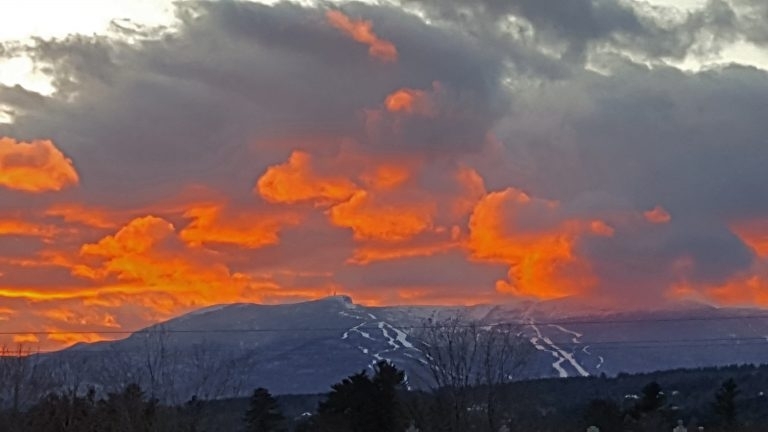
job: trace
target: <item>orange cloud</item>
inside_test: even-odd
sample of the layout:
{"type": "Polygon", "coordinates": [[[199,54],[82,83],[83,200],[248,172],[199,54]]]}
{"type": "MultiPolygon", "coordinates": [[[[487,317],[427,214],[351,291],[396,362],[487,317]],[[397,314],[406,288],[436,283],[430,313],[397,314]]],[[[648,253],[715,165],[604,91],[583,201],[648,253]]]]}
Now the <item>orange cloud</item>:
{"type": "Polygon", "coordinates": [[[412,167],[407,163],[386,163],[386,162],[374,167],[373,172],[361,174],[360,179],[365,185],[372,189],[384,191],[394,190],[401,186],[412,177],[412,167]]]}
{"type": "Polygon", "coordinates": [[[72,267],[72,274],[104,284],[96,291],[106,292],[113,288],[117,293],[138,294],[154,290],[160,290],[176,302],[171,309],[178,310],[188,306],[240,300],[246,292],[255,286],[246,275],[230,272],[228,268],[215,253],[202,249],[189,248],[180,238],[172,224],[161,218],[149,216],[133,220],[112,236],[108,236],[96,243],[83,245],[81,255],[86,263],[72,267]]]}
{"type": "Polygon", "coordinates": [[[338,29],[356,41],[369,46],[369,55],[386,62],[393,62],[397,60],[398,56],[396,47],[390,42],[379,38],[372,30],[373,26],[372,22],[368,20],[353,20],[339,10],[330,10],[326,12],[326,19],[331,26],[338,29]]]}
{"type": "Polygon", "coordinates": [[[590,223],[590,228],[592,233],[598,236],[607,237],[612,237],[615,233],[615,229],[602,220],[595,220],[590,223]]]}
{"type": "Polygon", "coordinates": [[[18,334],[13,336],[12,340],[14,344],[18,344],[22,345],[27,344],[36,344],[40,342],[39,338],[34,334],[18,334]]]}
{"type": "Polygon", "coordinates": [[[231,212],[227,215],[222,204],[200,204],[188,209],[184,216],[193,221],[180,232],[180,236],[188,245],[197,246],[210,243],[232,244],[250,248],[256,248],[279,243],[278,235],[281,228],[287,225],[296,225],[302,220],[297,213],[281,212],[231,212]]]}
{"type": "Polygon", "coordinates": [[[387,96],[384,105],[389,112],[398,113],[417,114],[425,116],[432,116],[436,115],[436,108],[430,96],[424,91],[415,89],[403,88],[387,96]]]}
{"type": "Polygon", "coordinates": [[[56,233],[57,231],[56,227],[45,225],[41,225],[17,219],[0,219],[0,236],[7,235],[14,235],[38,237],[50,237],[56,233]]]}
{"type": "Polygon", "coordinates": [[[768,306],[768,279],[763,275],[754,275],[750,275],[737,277],[727,283],[708,288],[706,292],[716,301],[721,304],[738,305],[755,305],[768,306]]]}
{"type": "Polygon", "coordinates": [[[355,250],[353,255],[347,262],[351,264],[364,265],[379,261],[384,261],[417,257],[432,256],[450,251],[461,246],[461,242],[454,239],[447,239],[421,244],[383,243],[369,243],[358,246],[355,250]]]}
{"type": "Polygon", "coordinates": [[[768,258],[768,218],[764,219],[753,219],[732,224],[731,228],[742,241],[755,251],[757,255],[763,258],[768,258]]]}
{"type": "Polygon", "coordinates": [[[28,142],[18,142],[11,138],[0,137],[0,185],[10,189],[34,193],[52,191],[58,191],[78,183],[79,177],[72,163],[51,141],[43,140],[28,142]]]}
{"type": "Polygon", "coordinates": [[[81,325],[95,325],[100,327],[113,328],[119,328],[120,326],[113,314],[91,310],[75,310],[68,308],[54,308],[42,311],[39,315],[46,318],[63,323],[81,325]]]}
{"type": "Polygon", "coordinates": [[[423,189],[418,183],[405,185],[405,181],[416,176],[419,166],[404,162],[397,165],[380,165],[374,172],[388,171],[394,167],[399,167],[394,176],[397,182],[365,182],[371,187],[366,191],[357,193],[348,201],[332,206],[328,213],[333,224],[352,228],[357,245],[354,254],[347,262],[355,264],[368,264],[376,261],[400,259],[421,256],[432,256],[462,246],[462,227],[476,204],[486,194],[483,179],[471,168],[460,166],[453,171],[441,172],[447,177],[440,184],[446,189],[440,192],[423,189]]]}
{"type": "Polygon", "coordinates": [[[475,205],[486,194],[483,180],[474,169],[464,166],[440,169],[440,174],[446,178],[438,183],[441,190],[427,190],[419,182],[424,162],[418,158],[374,158],[347,148],[334,156],[317,159],[302,151],[295,151],[287,163],[270,167],[257,183],[256,190],[269,201],[293,204],[308,200],[327,206],[326,214],[332,225],[351,229],[356,243],[356,250],[348,263],[366,264],[376,261],[438,254],[458,246],[461,229],[457,224],[464,224],[475,205]],[[324,171],[337,174],[319,174],[314,165],[321,165],[324,171]],[[435,234],[428,238],[421,238],[415,243],[410,242],[425,233],[435,234]]]}
{"type": "Polygon", "coordinates": [[[575,244],[580,235],[593,233],[592,223],[575,220],[558,221],[555,216],[559,206],[556,202],[532,198],[517,189],[511,188],[488,194],[476,206],[469,222],[470,235],[467,246],[474,259],[506,263],[510,265],[509,281],[498,281],[497,290],[502,292],[546,298],[554,298],[585,292],[596,283],[596,278],[591,272],[589,263],[575,253],[575,244]]]}
{"type": "Polygon", "coordinates": [[[352,228],[356,240],[369,240],[402,241],[410,238],[432,227],[432,222],[436,208],[436,204],[427,200],[412,203],[389,201],[377,197],[366,191],[358,191],[347,201],[332,207],[329,211],[329,216],[334,225],[352,228]]]}
{"type": "Polygon", "coordinates": [[[105,257],[116,257],[134,254],[138,254],[149,251],[155,245],[175,232],[174,226],[170,223],[160,218],[152,216],[146,216],[146,217],[135,219],[127,225],[119,230],[115,235],[106,237],[94,244],[87,244],[82,247],[81,253],[85,255],[93,255],[105,257]]]}
{"type": "Polygon", "coordinates": [[[90,208],[74,203],[59,203],[46,210],[46,216],[62,218],[65,222],[70,223],[80,224],[96,228],[114,228],[117,224],[114,216],[108,210],[102,209],[90,208]]]}
{"type": "Polygon", "coordinates": [[[54,330],[50,329],[47,331],[54,332],[46,335],[46,339],[51,342],[64,346],[70,346],[76,343],[82,342],[89,343],[97,342],[111,339],[114,337],[109,337],[96,333],[85,333],[81,332],[71,333],[61,330],[54,330]]]}
{"type": "Polygon", "coordinates": [[[720,304],[734,306],[768,306],[768,274],[754,269],[737,275],[725,282],[717,284],[694,284],[684,279],[670,286],[667,294],[673,298],[705,298],[720,304]]]}
{"type": "Polygon", "coordinates": [[[454,198],[451,207],[451,213],[453,218],[460,218],[471,213],[476,205],[487,193],[483,179],[474,169],[464,166],[460,166],[454,175],[454,179],[459,187],[459,192],[454,198]]]}
{"type": "MultiPolygon", "coordinates": [[[[229,263],[237,260],[235,252],[215,251],[199,246],[220,243],[248,247],[255,247],[276,242],[281,227],[301,222],[300,214],[290,208],[233,209],[227,205],[212,200],[207,202],[182,205],[177,202],[169,212],[157,206],[158,212],[168,217],[148,216],[134,218],[102,238],[77,246],[75,250],[67,250],[74,238],[67,237],[65,244],[51,243],[49,248],[40,253],[39,260],[11,259],[1,261],[3,272],[13,272],[15,267],[64,267],[75,277],[70,281],[62,281],[59,286],[0,286],[0,322],[13,322],[13,329],[23,333],[17,340],[40,345],[44,349],[59,348],[75,342],[111,339],[116,335],[99,332],[114,329],[135,330],[141,326],[200,307],[213,304],[248,301],[301,300],[327,294],[327,280],[309,278],[306,286],[292,286],[288,291],[275,281],[274,269],[266,269],[260,274],[245,274],[230,270],[229,263]],[[57,329],[57,333],[35,341],[25,335],[49,328],[57,329]],[[132,314],[132,321],[124,322],[117,317],[125,313],[132,314]],[[183,217],[189,218],[189,223],[183,224],[183,217]],[[179,229],[170,220],[182,224],[179,229]]],[[[12,220],[2,220],[0,232],[41,236],[49,232],[33,224],[12,220]]],[[[80,223],[72,208],[62,206],[51,211],[46,216],[64,217],[64,223],[80,223]]],[[[104,226],[114,218],[112,212],[105,212],[103,217],[84,224],[104,226]]],[[[13,342],[13,335],[0,336],[0,344],[13,342]]],[[[60,236],[52,236],[53,241],[61,241],[60,236]]]]}
{"type": "MultiPolygon", "coordinates": [[[[480,293],[474,292],[468,296],[464,293],[453,293],[449,292],[443,293],[437,293],[433,290],[417,286],[400,288],[389,296],[397,302],[412,305],[447,306],[466,305],[491,304],[499,302],[500,297],[494,293],[480,293]]],[[[386,304],[386,302],[379,301],[379,303],[386,304]]],[[[375,299],[371,303],[376,304],[375,299]]]]}
{"type": "Polygon", "coordinates": [[[651,223],[656,224],[665,224],[671,222],[671,216],[664,208],[660,206],[656,206],[654,209],[646,211],[643,214],[646,220],[651,223]]]}
{"type": "Polygon", "coordinates": [[[275,203],[284,203],[313,202],[318,205],[324,205],[344,201],[350,198],[359,188],[347,177],[336,175],[320,175],[315,172],[312,158],[309,154],[301,151],[293,151],[287,163],[270,167],[258,181],[255,189],[265,200],[275,203]]]}

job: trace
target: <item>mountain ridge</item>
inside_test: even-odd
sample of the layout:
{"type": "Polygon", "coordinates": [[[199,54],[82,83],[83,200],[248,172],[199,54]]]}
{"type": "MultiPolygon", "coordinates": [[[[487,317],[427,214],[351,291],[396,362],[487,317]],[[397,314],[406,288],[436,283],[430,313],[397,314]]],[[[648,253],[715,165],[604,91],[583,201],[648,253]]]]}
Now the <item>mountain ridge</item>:
{"type": "Polygon", "coordinates": [[[389,360],[406,370],[414,386],[429,386],[425,354],[418,333],[425,324],[436,325],[454,317],[477,322],[486,328],[502,323],[513,323],[532,353],[518,379],[646,372],[668,369],[763,362],[763,352],[768,346],[768,315],[763,309],[721,308],[695,302],[676,303],[659,310],[611,310],[578,304],[579,299],[540,302],[525,300],[500,305],[484,304],[469,306],[367,306],[354,303],[351,297],[340,295],[310,301],[276,305],[240,303],[209,306],[142,329],[121,340],[79,345],[44,356],[45,361],[62,364],[82,381],[106,388],[109,382],[138,381],[149,387],[163,388],[176,397],[207,394],[214,397],[243,395],[255,387],[264,386],[279,394],[323,392],[335,382],[354,372],[366,369],[379,360],[389,360]],[[112,366],[112,377],[104,364],[112,366]]]}

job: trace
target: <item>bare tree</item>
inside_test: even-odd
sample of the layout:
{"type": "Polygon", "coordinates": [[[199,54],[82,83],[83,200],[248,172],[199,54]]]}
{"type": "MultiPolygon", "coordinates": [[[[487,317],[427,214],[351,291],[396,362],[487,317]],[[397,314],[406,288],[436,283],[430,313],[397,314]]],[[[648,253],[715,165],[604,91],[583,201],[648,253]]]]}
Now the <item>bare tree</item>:
{"type": "Polygon", "coordinates": [[[35,402],[53,389],[56,385],[52,371],[43,365],[38,352],[22,345],[18,345],[15,349],[0,345],[0,407],[6,407],[15,412],[35,402]]]}
{"type": "Polygon", "coordinates": [[[445,424],[441,426],[441,430],[458,431],[468,430],[470,418],[482,414],[489,431],[497,431],[502,422],[499,408],[502,401],[500,397],[503,385],[514,379],[527,360],[530,349],[518,326],[509,324],[493,324],[489,325],[455,316],[441,321],[428,320],[416,335],[426,359],[425,365],[433,387],[433,392],[439,404],[440,417],[445,424]]]}
{"type": "Polygon", "coordinates": [[[193,346],[185,357],[187,364],[186,370],[190,378],[186,380],[187,386],[184,391],[197,398],[210,400],[219,398],[226,395],[238,394],[237,392],[230,394],[230,388],[236,388],[241,378],[238,367],[218,352],[215,345],[206,340],[202,340],[201,342],[193,346]]]}
{"type": "Polygon", "coordinates": [[[95,374],[96,381],[102,384],[105,391],[121,391],[126,384],[134,383],[145,389],[149,397],[155,398],[164,403],[177,404],[187,401],[192,398],[207,400],[238,394],[241,377],[235,363],[225,355],[221,355],[214,343],[204,339],[192,345],[182,346],[171,342],[172,334],[161,327],[156,327],[138,333],[134,336],[135,340],[130,349],[125,346],[116,349],[99,352],[99,366],[91,374],[95,374]]]}
{"type": "Polygon", "coordinates": [[[174,397],[175,391],[174,369],[177,356],[170,350],[168,342],[169,337],[169,333],[165,331],[164,326],[157,326],[140,333],[143,338],[144,346],[144,358],[143,364],[148,382],[145,388],[148,390],[150,397],[168,401],[174,397]]]}

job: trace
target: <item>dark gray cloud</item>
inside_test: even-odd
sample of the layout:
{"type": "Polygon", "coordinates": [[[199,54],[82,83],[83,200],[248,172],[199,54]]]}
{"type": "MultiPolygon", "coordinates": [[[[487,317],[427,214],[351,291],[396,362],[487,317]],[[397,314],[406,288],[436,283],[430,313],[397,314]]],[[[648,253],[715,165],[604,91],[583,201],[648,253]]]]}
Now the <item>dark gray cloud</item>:
{"type": "Polygon", "coordinates": [[[655,7],[643,2],[612,0],[402,0],[403,4],[418,7],[434,18],[461,26],[469,33],[488,40],[495,40],[502,36],[509,44],[525,47],[547,47],[561,59],[583,65],[595,51],[608,50],[625,52],[649,62],[680,60],[690,56],[707,58],[718,54],[727,44],[744,39],[759,43],[764,40],[768,13],[762,0],[711,0],[699,9],[684,12],[669,6],[655,7]]]}
{"type": "Polygon", "coordinates": [[[765,139],[768,127],[760,118],[768,107],[768,74],[764,71],[746,67],[734,66],[697,73],[687,73],[671,68],[649,68],[630,66],[616,71],[611,77],[587,72],[577,80],[531,90],[518,105],[498,131],[512,152],[510,158],[526,160],[526,171],[519,170],[520,181],[549,196],[561,199],[590,192],[603,191],[629,200],[644,209],[660,203],[676,214],[722,219],[765,213],[768,191],[761,186],[765,175],[762,167],[768,160],[768,150],[765,139]]]}
{"type": "Polygon", "coordinates": [[[695,262],[687,276],[691,281],[719,283],[747,269],[756,257],[731,231],[731,225],[741,220],[765,218],[768,213],[768,175],[764,168],[768,162],[768,126],[760,117],[768,108],[768,73],[753,68],[733,66],[696,73],[685,73],[676,69],[629,66],[616,69],[611,77],[587,72],[578,79],[530,90],[496,132],[508,151],[505,174],[491,175],[488,182],[497,187],[509,182],[524,185],[534,194],[563,201],[578,214],[604,215],[610,221],[614,212],[642,212],[660,205],[672,215],[672,223],[662,228],[623,228],[620,220],[615,238],[594,240],[586,249],[607,287],[626,287],[629,294],[641,284],[662,290],[681,274],[671,264],[685,258],[695,262]]]}
{"type": "MultiPolygon", "coordinates": [[[[350,13],[375,19],[378,32],[397,43],[399,54],[398,64],[382,64],[367,57],[365,47],[345,37],[326,23],[323,10],[282,3],[273,7],[247,3],[225,2],[180,5],[181,26],[175,34],[131,44],[104,37],[73,36],[62,40],[39,40],[27,50],[51,76],[59,92],[54,99],[44,98],[18,88],[1,88],[5,100],[18,111],[15,123],[0,130],[21,139],[49,137],[77,160],[83,187],[102,201],[114,196],[129,200],[139,190],[159,198],[192,179],[230,190],[232,173],[256,173],[285,157],[285,150],[275,153],[263,148],[255,152],[249,145],[263,138],[324,133],[364,137],[359,119],[365,108],[379,108],[388,94],[402,87],[430,89],[434,81],[475,101],[481,115],[474,115],[474,121],[461,123],[467,140],[455,146],[475,146],[505,107],[498,88],[504,56],[454,32],[429,27],[417,18],[394,9],[350,4],[350,13]]],[[[444,140],[455,139],[455,131],[436,127],[427,135],[422,128],[409,131],[431,148],[440,149],[444,140]]]]}
{"type": "Polygon", "coordinates": [[[533,37],[543,41],[555,39],[568,45],[564,57],[573,59],[582,58],[589,42],[608,38],[618,33],[633,35],[641,35],[649,33],[640,18],[632,8],[616,1],[570,0],[484,0],[480,1],[466,0],[447,1],[433,0],[414,0],[413,2],[444,19],[461,22],[473,29],[495,27],[499,30],[508,28],[510,17],[522,18],[533,26],[534,33],[533,37]]]}

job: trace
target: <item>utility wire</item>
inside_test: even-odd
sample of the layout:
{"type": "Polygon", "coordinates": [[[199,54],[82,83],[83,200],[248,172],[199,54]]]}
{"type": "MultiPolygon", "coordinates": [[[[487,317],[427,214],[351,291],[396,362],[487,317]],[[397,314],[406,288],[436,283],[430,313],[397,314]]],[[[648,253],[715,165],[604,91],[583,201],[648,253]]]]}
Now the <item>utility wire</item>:
{"type": "MultiPolygon", "coordinates": [[[[691,339],[628,341],[586,341],[579,344],[571,342],[553,342],[558,348],[568,350],[572,354],[586,348],[590,350],[613,350],[617,349],[626,350],[636,349],[641,350],[668,350],[684,348],[699,348],[710,349],[714,347],[731,347],[731,348],[764,346],[768,345],[766,338],[740,338],[728,339],[716,338],[714,339],[691,339]]],[[[110,347],[105,349],[79,348],[72,350],[44,350],[22,349],[21,355],[30,355],[62,353],[73,356],[81,354],[131,354],[142,355],[147,351],[153,351],[146,347],[130,348],[118,348],[110,347]]],[[[200,347],[201,355],[212,353],[249,353],[253,348],[225,348],[209,346],[200,347]]],[[[308,353],[317,354],[317,349],[310,346],[305,346],[289,349],[281,353],[308,353]]],[[[167,355],[182,354],[186,357],[190,357],[188,351],[178,350],[170,350],[166,347],[167,355]]],[[[12,349],[4,354],[13,356],[20,351],[12,349]]],[[[392,354],[395,350],[386,350],[386,354],[392,354]]],[[[397,348],[404,351],[409,348],[397,348]]],[[[554,349],[549,345],[547,349],[554,349]]]]}
{"type": "MultiPolygon", "coordinates": [[[[511,321],[487,323],[467,323],[403,325],[392,325],[387,323],[388,328],[407,330],[452,328],[520,326],[585,325],[620,324],[645,324],[679,322],[693,322],[731,320],[764,319],[768,320],[768,314],[756,314],[752,315],[685,317],[655,318],[651,319],[568,319],[552,321],[511,321]]],[[[146,334],[229,333],[309,332],[322,332],[349,331],[350,327],[304,327],[290,328],[286,327],[238,328],[206,329],[176,329],[164,328],[163,323],[152,327],[139,330],[73,330],[69,331],[59,330],[25,331],[20,330],[8,331],[0,331],[0,335],[37,335],[112,334],[116,335],[135,334],[146,334]]],[[[373,324],[386,321],[377,319],[370,320],[372,325],[356,327],[360,329],[378,329],[379,327],[373,324]]]]}

